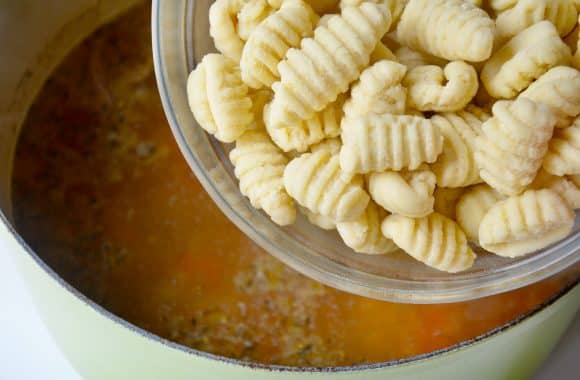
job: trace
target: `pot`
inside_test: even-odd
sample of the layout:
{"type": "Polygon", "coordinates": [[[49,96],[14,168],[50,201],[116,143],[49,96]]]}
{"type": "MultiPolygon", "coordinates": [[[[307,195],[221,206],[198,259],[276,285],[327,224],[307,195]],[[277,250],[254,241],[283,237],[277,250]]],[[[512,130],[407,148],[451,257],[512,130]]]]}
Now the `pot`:
{"type": "Polygon", "coordinates": [[[266,366],[245,363],[197,351],[172,343],[122,320],[88,299],[63,280],[37,256],[20,236],[12,223],[10,191],[12,161],[20,127],[32,101],[51,71],[75,45],[98,27],[128,8],[134,0],[55,0],[48,2],[34,0],[1,3],[0,44],[5,58],[0,76],[0,190],[0,249],[13,257],[34,299],[42,318],[59,346],[80,374],[89,379],[239,379],[376,379],[511,379],[528,378],[547,356],[580,307],[580,285],[570,286],[532,312],[477,338],[446,349],[400,361],[361,366],[319,369],[266,366]]]}

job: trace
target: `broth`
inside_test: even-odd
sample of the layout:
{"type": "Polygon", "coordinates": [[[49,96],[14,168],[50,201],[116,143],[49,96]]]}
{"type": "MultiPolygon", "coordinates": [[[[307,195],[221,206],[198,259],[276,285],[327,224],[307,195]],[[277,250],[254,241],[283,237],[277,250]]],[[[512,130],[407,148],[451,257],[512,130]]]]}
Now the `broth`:
{"type": "Polygon", "coordinates": [[[149,4],[143,4],[94,34],[71,53],[47,82],[30,111],[17,150],[14,175],[14,215],[21,234],[48,264],[76,288],[115,314],[158,335],[193,348],[242,360],[296,366],[328,366],[370,363],[399,359],[444,348],[484,333],[535,308],[569,282],[577,279],[578,271],[512,292],[469,302],[441,305],[409,305],[375,301],[328,288],[291,270],[260,249],[226,219],[203,190],[179,152],[166,121],[156,89],[150,49],[149,4]]]}

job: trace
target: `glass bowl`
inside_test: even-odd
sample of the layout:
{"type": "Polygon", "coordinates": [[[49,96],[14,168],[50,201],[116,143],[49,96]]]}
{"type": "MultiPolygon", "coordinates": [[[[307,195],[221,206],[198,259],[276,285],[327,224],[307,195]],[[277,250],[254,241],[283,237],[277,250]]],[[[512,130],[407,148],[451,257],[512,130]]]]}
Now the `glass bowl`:
{"type": "Polygon", "coordinates": [[[295,226],[279,227],[264,214],[254,209],[249,202],[240,192],[228,155],[231,145],[218,142],[197,125],[188,106],[186,91],[186,81],[189,73],[206,53],[215,50],[209,34],[208,11],[211,0],[154,0],[152,19],[154,61],[159,90],[168,120],[180,149],[196,176],[219,207],[239,228],[264,249],[294,269],[329,286],[368,297],[403,303],[442,303],[472,299],[506,291],[538,281],[578,262],[580,258],[580,238],[578,218],[572,234],[564,240],[544,250],[516,259],[501,258],[479,250],[478,258],[472,268],[459,274],[448,274],[431,269],[401,252],[378,256],[357,254],[343,244],[336,233],[324,231],[310,224],[300,216],[295,226]]]}

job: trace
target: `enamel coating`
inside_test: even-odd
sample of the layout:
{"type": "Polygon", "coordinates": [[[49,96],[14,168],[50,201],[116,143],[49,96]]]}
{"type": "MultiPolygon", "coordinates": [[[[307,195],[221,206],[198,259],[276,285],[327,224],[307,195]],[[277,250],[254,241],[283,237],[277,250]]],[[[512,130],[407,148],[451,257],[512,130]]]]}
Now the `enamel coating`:
{"type": "Polygon", "coordinates": [[[11,21],[0,26],[0,47],[7,49],[6,39],[16,31],[24,38],[30,40],[29,44],[21,43],[13,50],[9,62],[0,74],[1,93],[0,98],[0,203],[2,210],[0,229],[0,253],[12,256],[28,286],[43,319],[59,346],[82,376],[88,379],[203,379],[207,380],[238,379],[359,379],[363,380],[388,379],[480,379],[484,380],[528,378],[547,356],[575,315],[580,305],[580,286],[568,289],[557,299],[551,301],[535,312],[473,341],[445,350],[400,362],[392,362],[370,366],[321,369],[293,369],[278,367],[254,366],[184,348],[156,337],[116,317],[84,297],[63,281],[31,251],[14,230],[10,220],[10,185],[12,157],[20,125],[33,98],[50,72],[74,45],[100,25],[128,7],[132,1],[98,0],[57,0],[46,3],[38,0],[25,0],[18,2],[5,2],[0,5],[0,11],[13,16],[4,18],[11,21]],[[26,30],[25,25],[34,25],[37,32],[26,30]],[[25,23],[22,17],[31,18],[25,23]],[[34,9],[23,13],[22,9],[34,9]]]}

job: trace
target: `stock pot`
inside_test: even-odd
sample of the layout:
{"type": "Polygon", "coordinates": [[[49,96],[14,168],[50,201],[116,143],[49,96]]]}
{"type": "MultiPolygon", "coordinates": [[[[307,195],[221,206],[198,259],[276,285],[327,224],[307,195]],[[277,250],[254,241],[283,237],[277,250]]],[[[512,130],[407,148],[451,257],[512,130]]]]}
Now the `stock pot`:
{"type": "Polygon", "coordinates": [[[477,338],[446,349],[400,361],[360,366],[318,369],[269,366],[250,364],[193,350],[164,340],[121,319],[94,303],[63,280],[42,261],[20,236],[12,221],[10,191],[13,156],[21,124],[33,99],[52,70],[75,45],[101,25],[124,11],[135,1],[129,0],[22,0],[0,2],[0,46],[3,62],[0,72],[0,251],[14,259],[36,303],[39,313],[59,346],[80,374],[89,379],[256,379],[446,379],[510,379],[527,378],[547,356],[575,315],[580,305],[580,285],[570,286],[532,312],[477,338]]]}

